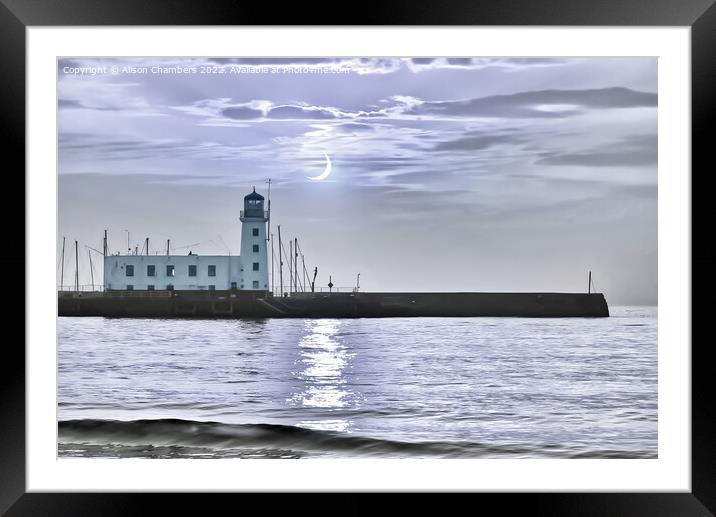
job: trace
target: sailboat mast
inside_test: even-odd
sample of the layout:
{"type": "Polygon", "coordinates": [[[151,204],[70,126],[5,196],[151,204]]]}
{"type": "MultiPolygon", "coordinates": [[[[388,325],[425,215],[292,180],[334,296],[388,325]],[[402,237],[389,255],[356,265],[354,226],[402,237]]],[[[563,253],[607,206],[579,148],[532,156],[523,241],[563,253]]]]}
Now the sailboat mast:
{"type": "Polygon", "coordinates": [[[298,292],[298,270],[297,266],[298,262],[298,245],[297,238],[294,237],[294,287],[296,292],[298,292]]]}
{"type": "Polygon", "coordinates": [[[278,225],[279,248],[279,261],[280,283],[280,296],[283,296],[283,278],[282,274],[283,268],[282,270],[283,265],[282,258],[282,245],[280,225],[278,225]]]}
{"type": "Polygon", "coordinates": [[[269,177],[268,182],[268,190],[267,199],[268,205],[267,222],[268,228],[266,241],[271,243],[272,256],[271,257],[271,275],[272,293],[273,295],[274,281],[273,277],[274,275],[274,269],[273,246],[273,236],[271,233],[271,197],[270,199],[271,191],[271,180],[269,177]]]}
{"type": "Polygon", "coordinates": [[[78,259],[78,242],[79,241],[75,240],[76,261],[75,282],[75,290],[78,291],[79,289],[78,265],[79,264],[78,259]]]}
{"type": "Polygon", "coordinates": [[[62,253],[61,272],[61,279],[60,290],[63,290],[64,280],[64,271],[65,251],[65,237],[63,237],[62,253]]]}
{"type": "Polygon", "coordinates": [[[268,182],[268,196],[267,194],[268,200],[268,212],[267,216],[268,228],[268,236],[272,235],[270,231],[271,227],[271,197],[270,199],[271,191],[271,180],[269,177],[268,182]]]}
{"type": "Polygon", "coordinates": [[[94,285],[93,272],[93,268],[91,256],[91,250],[88,250],[88,253],[90,268],[91,279],[92,291],[94,291],[94,285]]]}
{"type": "Polygon", "coordinates": [[[275,294],[275,275],[274,260],[275,256],[274,247],[273,234],[271,234],[270,242],[271,244],[271,289],[272,295],[275,294]]]}
{"type": "Polygon", "coordinates": [[[306,291],[307,281],[307,272],[305,266],[305,259],[303,254],[301,254],[302,265],[303,273],[303,282],[304,282],[302,291],[304,292],[306,291]]]}

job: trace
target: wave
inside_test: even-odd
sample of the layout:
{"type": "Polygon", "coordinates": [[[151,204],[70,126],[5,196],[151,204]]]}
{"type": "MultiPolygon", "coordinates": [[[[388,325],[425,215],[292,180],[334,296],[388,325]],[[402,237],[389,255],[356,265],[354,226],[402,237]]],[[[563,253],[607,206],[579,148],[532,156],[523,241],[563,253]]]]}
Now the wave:
{"type": "Polygon", "coordinates": [[[330,431],[316,430],[296,426],[269,424],[229,424],[217,422],[175,419],[117,420],[83,419],[58,422],[60,456],[142,457],[181,458],[191,457],[294,458],[326,456],[334,457],[415,457],[450,458],[525,457],[598,458],[655,458],[655,453],[611,450],[580,450],[554,446],[532,447],[517,445],[491,445],[475,443],[435,441],[405,442],[330,431]]]}

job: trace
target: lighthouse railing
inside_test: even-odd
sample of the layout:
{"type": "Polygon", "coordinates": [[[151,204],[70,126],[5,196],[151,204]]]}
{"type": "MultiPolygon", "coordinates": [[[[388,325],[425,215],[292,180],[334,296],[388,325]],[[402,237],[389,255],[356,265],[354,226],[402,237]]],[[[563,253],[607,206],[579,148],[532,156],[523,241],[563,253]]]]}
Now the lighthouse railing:
{"type": "Polygon", "coordinates": [[[240,218],[249,217],[254,217],[263,218],[267,219],[269,212],[264,210],[257,210],[250,209],[248,210],[240,210],[240,218]]]}

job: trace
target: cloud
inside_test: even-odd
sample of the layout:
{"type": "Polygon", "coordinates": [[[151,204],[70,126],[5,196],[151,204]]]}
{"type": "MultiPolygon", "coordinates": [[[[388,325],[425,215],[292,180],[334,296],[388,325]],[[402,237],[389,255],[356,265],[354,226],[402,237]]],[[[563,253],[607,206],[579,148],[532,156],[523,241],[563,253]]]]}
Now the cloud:
{"type": "MultiPolygon", "coordinates": [[[[191,115],[206,118],[205,125],[221,125],[227,121],[265,121],[269,120],[292,121],[330,120],[366,118],[372,116],[378,112],[358,111],[354,112],[346,111],[336,107],[312,105],[307,103],[295,104],[277,104],[264,100],[252,100],[248,102],[236,103],[226,97],[216,99],[203,99],[186,106],[175,106],[171,109],[191,115]]],[[[359,130],[357,126],[352,129],[359,130]]]]}
{"type": "Polygon", "coordinates": [[[440,151],[466,151],[483,150],[496,145],[503,144],[514,144],[524,142],[523,138],[508,134],[491,134],[480,133],[458,139],[440,142],[435,145],[434,149],[440,151]]]}
{"type": "Polygon", "coordinates": [[[265,150],[263,146],[235,145],[222,144],[209,141],[198,142],[185,139],[169,139],[106,137],[83,133],[61,133],[59,140],[59,156],[61,160],[76,159],[84,161],[93,159],[103,163],[122,161],[143,160],[147,162],[159,162],[178,159],[185,160],[198,159],[203,161],[210,160],[225,160],[229,161],[252,156],[265,150]]]}
{"type": "Polygon", "coordinates": [[[237,120],[246,120],[257,119],[262,118],[264,114],[263,111],[245,106],[239,106],[222,109],[220,113],[222,116],[237,120]]]}
{"type": "Polygon", "coordinates": [[[416,104],[405,110],[403,114],[418,116],[430,115],[441,117],[490,117],[513,118],[561,118],[577,114],[586,109],[602,109],[648,107],[657,107],[657,94],[617,87],[615,88],[572,90],[547,90],[522,92],[508,95],[498,95],[462,100],[432,101],[416,104]]]}
{"type": "Polygon", "coordinates": [[[445,70],[479,71],[489,69],[501,73],[512,74],[527,70],[563,66],[567,67],[578,59],[531,57],[509,58],[455,57],[371,57],[367,58],[345,57],[326,58],[322,57],[236,58],[222,57],[169,57],[148,59],[144,58],[75,58],[58,60],[58,72],[60,80],[74,76],[64,71],[65,67],[100,67],[110,65],[133,67],[141,66],[176,67],[206,67],[219,68],[226,72],[236,67],[268,67],[279,69],[279,73],[292,69],[290,73],[327,74],[387,75],[408,72],[412,74],[445,70]]]}
{"type": "Polygon", "coordinates": [[[412,58],[411,61],[414,64],[421,65],[425,65],[430,64],[436,61],[436,58],[412,58]]]}
{"type": "Polygon", "coordinates": [[[373,125],[361,123],[354,123],[351,122],[347,123],[343,123],[334,125],[336,129],[342,132],[349,132],[347,133],[356,132],[367,132],[374,131],[375,127],[373,125]]]}
{"type": "Polygon", "coordinates": [[[439,58],[412,58],[407,60],[408,68],[414,72],[419,72],[446,69],[479,70],[488,69],[501,69],[507,72],[523,70],[530,68],[541,67],[551,67],[555,66],[566,65],[569,61],[565,59],[557,58],[488,58],[466,57],[443,57],[439,58]]]}
{"type": "Polygon", "coordinates": [[[79,76],[69,76],[58,83],[58,91],[59,95],[58,104],[58,109],[78,109],[113,112],[119,115],[140,116],[161,116],[165,115],[156,106],[152,106],[140,92],[143,84],[135,82],[107,82],[106,78],[98,76],[94,79],[79,76]]]}
{"type": "MultiPolygon", "coordinates": [[[[657,107],[657,94],[617,87],[601,89],[528,91],[507,95],[500,95],[454,100],[425,101],[414,96],[395,95],[379,100],[380,108],[365,107],[351,110],[329,105],[314,105],[309,103],[275,104],[266,100],[254,100],[236,104],[229,98],[203,99],[186,106],[177,106],[173,109],[192,115],[206,117],[205,125],[221,125],[235,121],[296,120],[333,120],[348,119],[358,123],[379,119],[383,121],[402,120],[489,118],[514,118],[541,119],[564,118],[583,113],[591,109],[611,109],[645,107],[657,107]]],[[[355,126],[355,130],[363,129],[355,126]]]]}
{"type": "Polygon", "coordinates": [[[342,116],[337,110],[322,107],[306,106],[299,106],[285,105],[271,108],[268,112],[266,117],[269,119],[292,120],[306,120],[304,119],[317,120],[334,119],[342,116]]]}
{"type": "Polygon", "coordinates": [[[577,153],[551,153],[535,162],[540,165],[563,166],[615,167],[624,166],[642,166],[657,165],[657,134],[646,134],[629,136],[614,144],[595,148],[577,153]]]}
{"type": "Polygon", "coordinates": [[[58,100],[58,108],[62,109],[65,108],[85,108],[85,106],[81,104],[78,100],[70,99],[65,99],[61,98],[59,99],[58,100]]]}
{"type": "Polygon", "coordinates": [[[223,57],[219,58],[208,58],[206,61],[222,65],[231,64],[254,65],[254,66],[263,65],[288,65],[315,64],[336,63],[346,60],[338,58],[316,58],[306,57],[284,58],[228,58],[223,57]]]}

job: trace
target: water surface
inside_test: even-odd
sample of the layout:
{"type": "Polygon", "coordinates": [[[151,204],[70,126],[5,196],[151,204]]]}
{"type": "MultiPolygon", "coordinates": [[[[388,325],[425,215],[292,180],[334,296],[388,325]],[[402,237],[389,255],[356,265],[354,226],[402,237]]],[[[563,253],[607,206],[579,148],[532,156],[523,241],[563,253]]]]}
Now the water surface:
{"type": "Polygon", "coordinates": [[[611,318],[440,318],[219,320],[60,318],[58,352],[59,456],[168,457],[609,457],[632,458],[657,457],[657,309],[649,307],[611,307],[611,318]]]}

